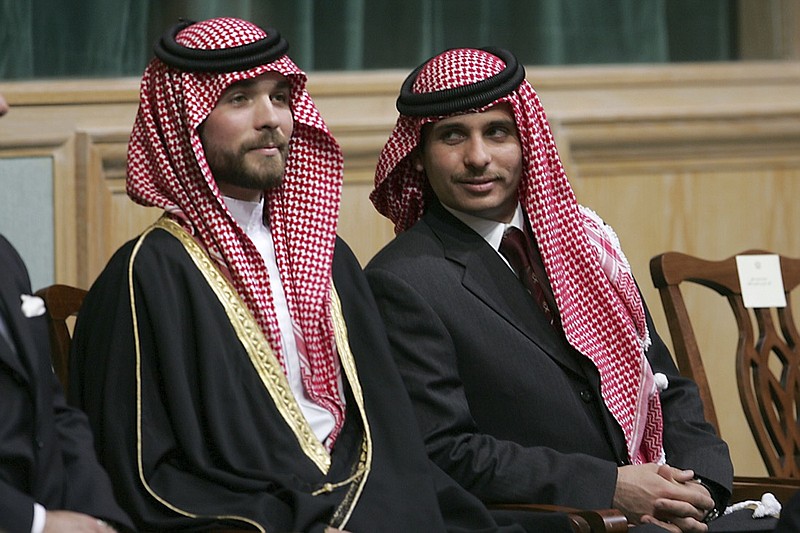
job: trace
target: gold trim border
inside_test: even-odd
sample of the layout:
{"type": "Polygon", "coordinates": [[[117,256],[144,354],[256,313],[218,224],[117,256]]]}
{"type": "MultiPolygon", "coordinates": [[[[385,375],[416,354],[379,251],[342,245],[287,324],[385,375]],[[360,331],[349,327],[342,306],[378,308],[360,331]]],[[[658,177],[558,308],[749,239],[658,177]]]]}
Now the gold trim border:
{"type": "Polygon", "coordinates": [[[168,232],[179,240],[222,304],[231,324],[249,356],[251,361],[280,414],[295,435],[302,450],[323,473],[328,473],[331,463],[330,454],[314,433],[291,390],[288,380],[279,362],[259,325],[235,289],[217,267],[208,255],[185,229],[172,219],[162,216],[153,226],[168,232]]]}
{"type": "MultiPolygon", "coordinates": [[[[180,514],[193,518],[200,516],[178,508],[157,495],[145,479],[142,461],[142,428],[141,357],[133,280],[133,265],[137,254],[146,236],[157,228],[172,234],[184,247],[197,268],[201,272],[223,306],[229,319],[273,401],[289,427],[295,434],[302,449],[323,473],[328,473],[331,462],[330,454],[316,437],[301,410],[289,386],[288,381],[264,334],[235,289],[188,232],[176,222],[163,215],[158,221],[142,233],[132,252],[128,267],[128,280],[136,353],[137,389],[137,436],[138,464],[140,480],[151,495],[165,506],[180,514]]],[[[342,504],[335,514],[342,517],[338,527],[344,527],[351,516],[363,490],[371,470],[373,450],[371,431],[365,408],[363,394],[354,358],[350,349],[347,329],[338,293],[332,284],[331,291],[331,317],[335,340],[342,368],[349,384],[364,426],[364,434],[358,468],[361,475],[356,475],[353,480],[357,485],[342,504]]],[[[258,523],[244,517],[234,516],[218,516],[217,519],[240,520],[257,527],[259,531],[265,531],[258,523]]]]}
{"type": "Polygon", "coordinates": [[[355,508],[371,471],[373,448],[373,444],[370,427],[365,408],[363,393],[358,376],[354,358],[350,349],[347,328],[344,318],[338,293],[332,283],[331,292],[331,316],[335,340],[343,370],[351,386],[351,390],[362,418],[364,430],[362,454],[358,461],[362,461],[363,474],[357,479],[358,486],[352,496],[349,509],[341,509],[337,512],[344,512],[341,523],[335,525],[341,529],[345,527],[355,508]]]}
{"type": "Polygon", "coordinates": [[[141,234],[134,247],[128,265],[128,286],[135,348],[136,358],[136,373],[137,445],[137,464],[140,481],[150,495],[164,506],[181,515],[195,519],[206,517],[214,518],[220,520],[235,520],[250,524],[262,533],[266,533],[265,529],[257,522],[242,516],[230,515],[199,515],[182,509],[172,504],[157,494],[145,478],[143,465],[142,416],[142,390],[141,367],[141,350],[133,278],[133,268],[135,259],[146,237],[157,226],[153,225],[141,234]]]}

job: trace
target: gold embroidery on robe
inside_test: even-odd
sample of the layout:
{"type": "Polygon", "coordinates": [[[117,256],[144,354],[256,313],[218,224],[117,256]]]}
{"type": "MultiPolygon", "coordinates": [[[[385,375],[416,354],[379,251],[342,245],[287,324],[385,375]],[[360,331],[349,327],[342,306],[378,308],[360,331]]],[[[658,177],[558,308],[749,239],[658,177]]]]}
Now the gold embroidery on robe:
{"type": "MultiPolygon", "coordinates": [[[[221,303],[238,337],[280,414],[295,435],[302,450],[323,473],[328,474],[331,462],[330,454],[316,436],[302,412],[291,390],[284,372],[260,327],[234,288],[196,241],[178,223],[167,217],[163,216],[143,233],[134,247],[128,267],[129,289],[136,355],[137,387],[137,436],[138,464],[140,479],[150,494],[164,505],[178,513],[194,518],[201,516],[178,508],[157,495],[145,479],[142,462],[141,379],[141,359],[136,308],[133,285],[133,264],[139,249],[148,233],[158,228],[166,231],[178,239],[221,303]]],[[[372,455],[372,439],[364,405],[363,395],[354,359],[350,350],[346,327],[338,294],[332,284],[331,293],[331,316],[337,349],[344,374],[350,386],[363,424],[362,449],[351,476],[341,482],[327,483],[313,494],[321,494],[351,483],[344,499],[333,515],[332,526],[343,527],[351,515],[364,487],[371,469],[372,455]]],[[[220,516],[215,518],[243,521],[264,531],[262,527],[252,520],[237,516],[220,516]]]]}

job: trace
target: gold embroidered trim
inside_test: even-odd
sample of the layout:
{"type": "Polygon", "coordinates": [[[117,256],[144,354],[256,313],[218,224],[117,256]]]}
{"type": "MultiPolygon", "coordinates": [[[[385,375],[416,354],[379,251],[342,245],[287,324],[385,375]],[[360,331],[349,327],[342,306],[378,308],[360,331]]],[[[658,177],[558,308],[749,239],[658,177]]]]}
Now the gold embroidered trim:
{"type": "Polygon", "coordinates": [[[259,325],[228,279],[221,273],[214,262],[185,229],[172,219],[162,217],[155,223],[155,227],[166,230],[180,241],[200,272],[201,272],[223,306],[231,324],[249,356],[251,361],[280,414],[293,432],[302,450],[323,473],[328,473],[331,462],[330,454],[314,433],[297,402],[282,368],[259,325]]]}
{"type": "MultiPolygon", "coordinates": [[[[228,317],[262,381],[280,413],[295,435],[304,452],[324,474],[329,471],[331,462],[330,454],[316,437],[299,407],[281,367],[263,333],[237,292],[204,251],[185,229],[171,219],[163,216],[143,233],[134,247],[128,267],[129,288],[136,355],[137,389],[137,436],[138,464],[140,480],[151,495],[167,507],[180,514],[193,518],[201,517],[178,508],[157,495],[145,479],[142,461],[141,359],[136,308],[133,285],[133,266],[136,255],[146,236],[157,227],[168,232],[179,240],[222,304],[228,317]]],[[[347,329],[337,291],[331,286],[331,317],[339,358],[363,423],[364,432],[360,454],[351,476],[341,482],[325,484],[312,495],[324,494],[347,484],[352,484],[346,496],[334,513],[330,524],[340,528],[345,526],[356,506],[371,471],[373,443],[357,369],[349,344],[347,329]]],[[[254,526],[261,532],[266,531],[257,523],[244,517],[218,515],[217,519],[239,520],[254,526]]]]}
{"type": "Polygon", "coordinates": [[[348,494],[334,514],[331,524],[340,529],[344,528],[353,512],[371,471],[373,446],[369,422],[365,411],[363,393],[358,376],[354,358],[350,349],[347,328],[344,318],[339,297],[335,288],[332,284],[331,293],[331,316],[336,344],[341,364],[348,381],[363,422],[364,433],[362,441],[362,447],[358,464],[355,469],[355,473],[348,479],[354,482],[348,494]]]}
{"type": "Polygon", "coordinates": [[[136,361],[136,401],[137,417],[136,421],[137,429],[137,462],[139,478],[142,484],[151,496],[165,506],[178,514],[195,519],[206,517],[222,520],[233,520],[243,522],[252,526],[262,533],[267,531],[258,523],[245,517],[232,515],[207,515],[203,516],[181,509],[162,498],[149,484],[144,474],[143,461],[142,420],[142,389],[141,366],[141,347],[140,343],[133,277],[133,267],[136,256],[145,238],[156,226],[154,225],[144,231],[134,246],[128,266],[128,284],[134,340],[136,361]]]}

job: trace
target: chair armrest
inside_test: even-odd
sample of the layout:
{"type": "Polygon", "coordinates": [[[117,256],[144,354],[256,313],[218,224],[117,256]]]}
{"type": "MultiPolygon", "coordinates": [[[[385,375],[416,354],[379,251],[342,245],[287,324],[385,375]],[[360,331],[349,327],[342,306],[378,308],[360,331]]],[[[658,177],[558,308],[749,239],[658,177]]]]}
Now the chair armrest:
{"type": "MultiPolygon", "coordinates": [[[[615,509],[589,510],[581,510],[563,506],[543,504],[496,504],[487,506],[491,509],[538,512],[555,512],[567,514],[575,533],[628,533],[628,522],[622,513],[615,509]]],[[[209,530],[213,533],[238,533],[245,530],[221,528],[209,530]]]]}
{"type": "Polygon", "coordinates": [[[733,493],[730,501],[734,503],[746,500],[760,500],[764,493],[769,492],[773,494],[784,506],[800,488],[800,479],[771,477],[755,477],[735,476],[733,482],[733,493]]]}
{"type": "Polygon", "coordinates": [[[627,520],[621,511],[614,509],[588,510],[578,509],[557,505],[516,503],[518,504],[494,504],[487,506],[491,509],[496,509],[539,512],[558,512],[567,514],[576,533],[628,533],[628,524],[627,520]]]}

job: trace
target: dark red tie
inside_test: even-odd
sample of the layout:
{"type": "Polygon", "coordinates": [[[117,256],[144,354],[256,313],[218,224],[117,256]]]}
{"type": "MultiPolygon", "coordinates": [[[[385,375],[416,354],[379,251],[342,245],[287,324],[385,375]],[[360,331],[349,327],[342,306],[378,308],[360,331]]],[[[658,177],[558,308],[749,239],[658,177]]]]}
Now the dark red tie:
{"type": "Polygon", "coordinates": [[[543,268],[536,269],[531,244],[523,231],[510,225],[504,233],[499,249],[500,253],[507,259],[528,291],[540,306],[550,324],[554,325],[554,308],[548,301],[543,284],[543,279],[539,277],[544,275],[543,268]],[[536,276],[539,269],[540,274],[536,276]]]}

